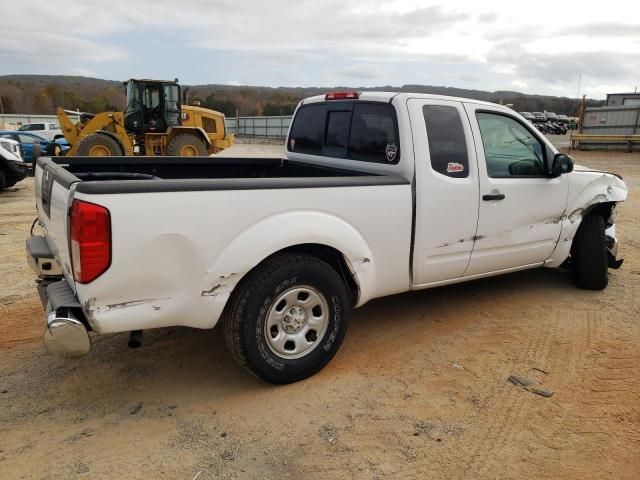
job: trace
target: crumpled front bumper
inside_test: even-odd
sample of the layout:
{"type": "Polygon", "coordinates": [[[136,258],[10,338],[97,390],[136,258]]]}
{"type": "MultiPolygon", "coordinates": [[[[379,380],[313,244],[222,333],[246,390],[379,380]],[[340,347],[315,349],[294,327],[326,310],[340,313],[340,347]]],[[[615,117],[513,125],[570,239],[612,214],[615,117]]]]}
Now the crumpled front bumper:
{"type": "Polygon", "coordinates": [[[618,269],[624,263],[624,259],[617,259],[619,243],[616,237],[615,224],[605,230],[606,241],[607,243],[607,252],[608,264],[609,268],[614,269],[618,269]]]}

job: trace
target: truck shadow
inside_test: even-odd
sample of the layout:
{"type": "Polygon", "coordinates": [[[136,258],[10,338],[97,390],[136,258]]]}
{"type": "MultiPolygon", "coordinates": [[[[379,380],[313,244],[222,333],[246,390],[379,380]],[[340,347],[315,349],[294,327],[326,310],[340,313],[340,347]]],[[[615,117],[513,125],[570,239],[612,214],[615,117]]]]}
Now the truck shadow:
{"type": "MultiPolygon", "coordinates": [[[[568,272],[533,270],[474,282],[396,295],[376,300],[354,311],[345,342],[337,356],[323,371],[306,381],[283,387],[274,387],[254,378],[239,367],[228,353],[220,327],[210,331],[181,328],[162,329],[145,332],[142,348],[128,349],[126,334],[98,337],[89,356],[77,361],[58,360],[47,356],[38,343],[25,346],[10,362],[0,366],[0,381],[8,391],[4,397],[10,404],[19,405],[26,415],[58,408],[91,414],[104,414],[115,411],[125,414],[132,404],[143,402],[146,408],[164,411],[172,405],[217,404],[235,405],[262,395],[289,395],[294,392],[333,383],[336,372],[342,373],[357,368],[367,350],[383,351],[388,338],[414,341],[416,330],[432,328],[436,325],[445,326],[453,332],[466,329],[471,321],[477,321],[481,312],[490,316],[519,315],[518,311],[530,305],[567,305],[581,294],[587,300],[594,293],[577,290],[571,283],[568,272]],[[509,310],[509,305],[517,305],[517,309],[509,310]]],[[[429,342],[429,335],[420,335],[421,342],[429,342]]]]}

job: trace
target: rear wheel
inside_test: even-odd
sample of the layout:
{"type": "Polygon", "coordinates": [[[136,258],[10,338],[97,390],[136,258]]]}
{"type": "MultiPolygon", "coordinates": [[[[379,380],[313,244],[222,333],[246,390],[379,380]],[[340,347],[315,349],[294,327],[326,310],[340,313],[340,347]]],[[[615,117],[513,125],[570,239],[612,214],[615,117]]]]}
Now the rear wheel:
{"type": "Polygon", "coordinates": [[[341,344],[345,334],[350,306],[346,287],[340,275],[328,264],[314,257],[291,253],[276,256],[268,260],[239,284],[224,314],[225,337],[232,355],[247,370],[262,379],[272,383],[283,384],[294,382],[308,377],[322,369],[334,356],[341,344]]]}
{"type": "Polygon", "coordinates": [[[207,156],[208,154],[205,144],[200,138],[195,135],[186,133],[174,137],[169,144],[168,149],[168,155],[173,156],[207,156]]]}
{"type": "Polygon", "coordinates": [[[124,152],[120,144],[116,140],[109,136],[104,134],[94,133],[82,139],[79,144],[77,150],[77,155],[82,156],[123,156],[124,152]]]}
{"type": "Polygon", "coordinates": [[[608,284],[608,261],[604,219],[599,215],[589,215],[583,219],[574,239],[571,252],[571,262],[574,284],[580,288],[591,290],[603,290],[608,284]]]}

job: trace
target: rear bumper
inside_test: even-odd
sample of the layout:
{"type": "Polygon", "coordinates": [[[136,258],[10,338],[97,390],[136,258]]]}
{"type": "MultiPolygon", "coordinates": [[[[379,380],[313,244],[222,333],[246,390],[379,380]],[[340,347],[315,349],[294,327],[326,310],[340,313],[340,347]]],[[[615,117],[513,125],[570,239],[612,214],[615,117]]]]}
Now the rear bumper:
{"type": "Polygon", "coordinates": [[[75,294],[65,279],[60,276],[60,272],[56,262],[48,248],[44,237],[31,236],[27,241],[26,246],[28,263],[39,276],[38,285],[38,292],[45,311],[43,343],[47,352],[52,355],[59,358],[78,358],[87,354],[91,348],[91,343],[82,308],[75,294]]]}

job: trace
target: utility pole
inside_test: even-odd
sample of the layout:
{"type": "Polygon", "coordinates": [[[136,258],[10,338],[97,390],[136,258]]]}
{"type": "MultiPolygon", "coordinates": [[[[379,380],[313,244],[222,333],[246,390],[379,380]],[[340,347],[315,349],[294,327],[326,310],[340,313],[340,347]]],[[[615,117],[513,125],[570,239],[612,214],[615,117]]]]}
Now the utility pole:
{"type": "Polygon", "coordinates": [[[4,115],[4,109],[3,104],[2,97],[0,94],[0,114],[4,115]]]}
{"type": "Polygon", "coordinates": [[[581,80],[582,74],[580,74],[579,77],[578,87],[576,96],[576,100],[580,99],[579,98],[579,94],[581,85],[581,80]]]}

